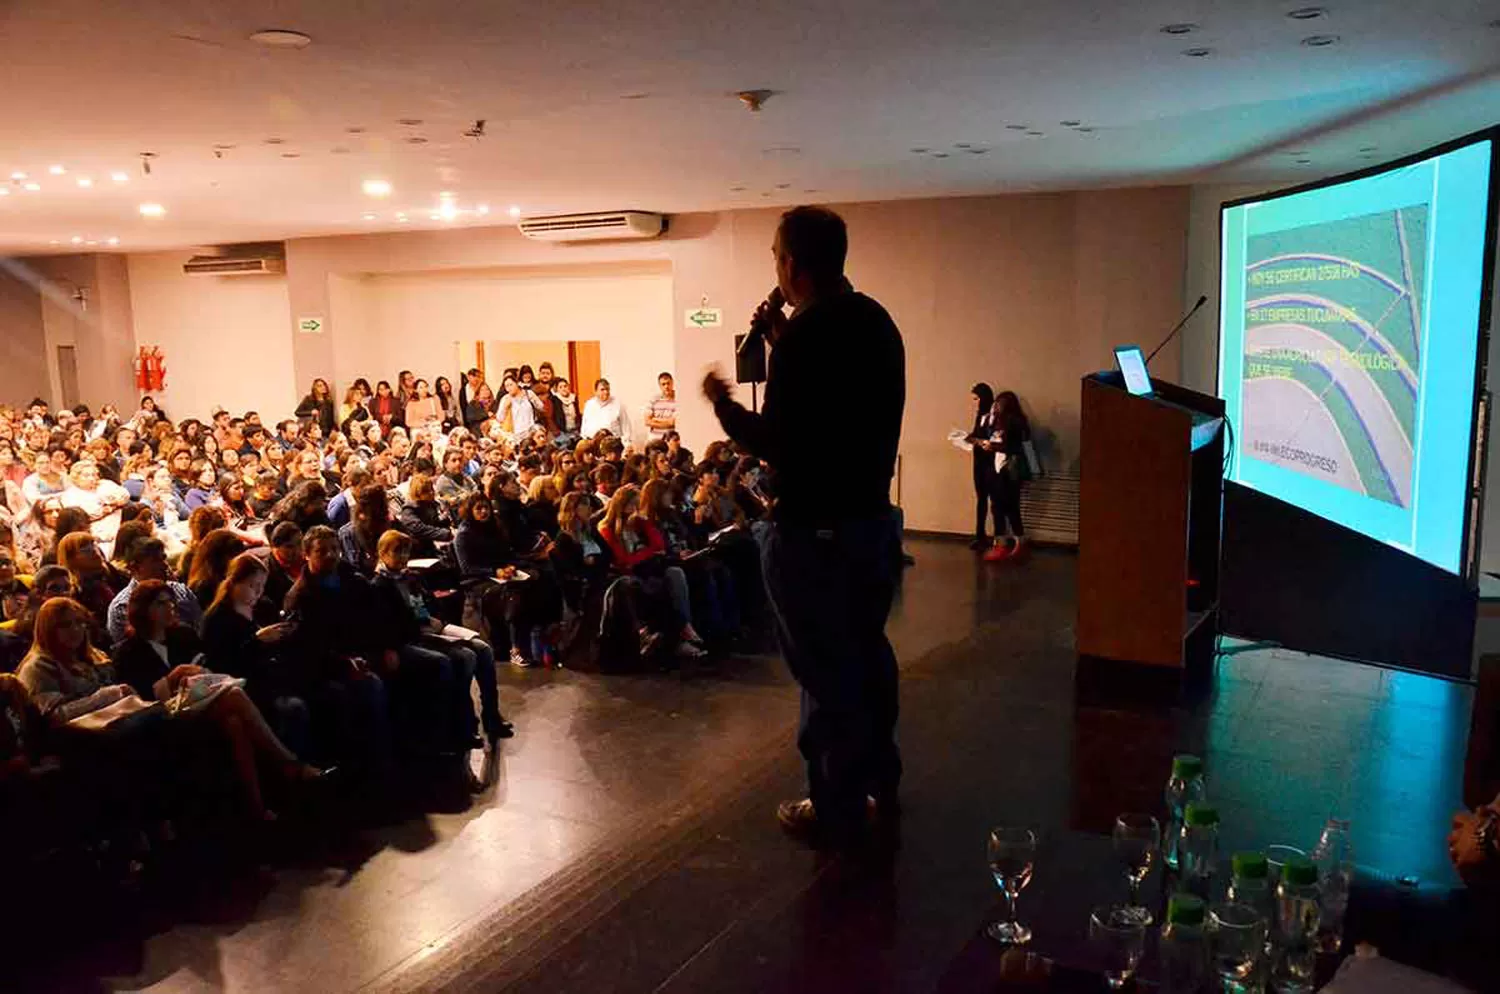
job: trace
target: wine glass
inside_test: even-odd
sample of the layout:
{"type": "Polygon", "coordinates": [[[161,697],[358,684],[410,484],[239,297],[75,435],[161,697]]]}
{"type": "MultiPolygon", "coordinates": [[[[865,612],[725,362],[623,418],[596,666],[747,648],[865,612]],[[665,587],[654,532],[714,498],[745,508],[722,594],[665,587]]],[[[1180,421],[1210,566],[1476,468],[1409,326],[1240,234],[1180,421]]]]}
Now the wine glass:
{"type": "Polygon", "coordinates": [[[1161,829],[1157,819],[1149,815],[1136,813],[1126,813],[1117,817],[1112,832],[1114,852],[1124,866],[1129,886],[1129,903],[1125,910],[1140,919],[1142,925],[1150,925],[1154,919],[1150,911],[1140,900],[1140,887],[1160,851],[1161,829]]]}
{"type": "Polygon", "coordinates": [[[1124,906],[1107,906],[1094,909],[1090,917],[1089,934],[1090,940],[1100,958],[1106,982],[1111,989],[1122,989],[1134,974],[1144,952],[1146,924],[1140,920],[1135,908],[1124,906]]]}
{"type": "Polygon", "coordinates": [[[988,862],[996,883],[1001,889],[1007,900],[1008,912],[1007,921],[990,923],[986,931],[991,938],[1006,945],[1023,945],[1032,938],[1031,930],[1019,922],[1016,915],[1016,898],[1031,880],[1037,844],[1036,833],[1024,828],[998,827],[990,832],[988,843],[988,862]]]}
{"type": "Polygon", "coordinates": [[[1228,903],[1213,906],[1210,910],[1208,932],[1214,967],[1225,992],[1248,992],[1259,988],[1256,975],[1267,937],[1267,922],[1256,908],[1242,904],[1228,903]]]}

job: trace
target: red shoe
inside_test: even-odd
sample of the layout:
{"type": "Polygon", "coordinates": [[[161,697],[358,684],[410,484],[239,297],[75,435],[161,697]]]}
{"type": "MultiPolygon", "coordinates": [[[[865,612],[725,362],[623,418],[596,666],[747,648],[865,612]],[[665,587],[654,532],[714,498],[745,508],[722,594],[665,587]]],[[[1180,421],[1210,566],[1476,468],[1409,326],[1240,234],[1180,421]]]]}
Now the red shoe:
{"type": "Polygon", "coordinates": [[[1007,560],[1013,554],[1010,546],[1006,544],[997,544],[988,551],[982,557],[985,562],[1001,562],[1007,560]]]}

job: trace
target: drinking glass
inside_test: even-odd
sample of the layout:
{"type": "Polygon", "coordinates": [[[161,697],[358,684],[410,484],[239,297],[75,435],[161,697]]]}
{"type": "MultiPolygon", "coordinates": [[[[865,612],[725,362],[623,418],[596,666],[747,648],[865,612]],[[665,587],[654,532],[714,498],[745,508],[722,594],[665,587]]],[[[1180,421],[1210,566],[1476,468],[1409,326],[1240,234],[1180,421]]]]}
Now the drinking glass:
{"type": "Polygon", "coordinates": [[[1288,859],[1295,857],[1306,857],[1307,853],[1302,849],[1289,845],[1280,844],[1268,846],[1265,850],[1268,864],[1268,875],[1269,883],[1273,890],[1279,881],[1282,868],[1288,859]]]}
{"type": "Polygon", "coordinates": [[[1140,887],[1160,851],[1161,829],[1157,819],[1149,815],[1136,813],[1125,813],[1116,819],[1112,833],[1114,852],[1124,866],[1129,886],[1129,903],[1126,910],[1140,919],[1142,925],[1150,925],[1154,919],[1150,911],[1140,900],[1140,887]]]}
{"type": "Polygon", "coordinates": [[[1209,939],[1214,967],[1226,994],[1246,994],[1260,989],[1259,967],[1267,936],[1268,924],[1257,909],[1243,904],[1230,903],[1212,906],[1209,913],[1209,939]]]}
{"type": "Polygon", "coordinates": [[[1106,981],[1111,990],[1122,988],[1134,974],[1144,952],[1146,927],[1133,908],[1125,906],[1107,906],[1094,909],[1090,917],[1089,935],[1091,943],[1100,959],[1106,981]]]}
{"type": "Polygon", "coordinates": [[[1035,833],[1025,828],[997,827],[990,832],[987,851],[989,865],[995,881],[1007,899],[1008,912],[1007,921],[990,923],[986,931],[991,938],[1006,945],[1019,945],[1027,943],[1032,937],[1031,930],[1016,919],[1016,897],[1028,884],[1032,875],[1037,843],[1035,833]]]}

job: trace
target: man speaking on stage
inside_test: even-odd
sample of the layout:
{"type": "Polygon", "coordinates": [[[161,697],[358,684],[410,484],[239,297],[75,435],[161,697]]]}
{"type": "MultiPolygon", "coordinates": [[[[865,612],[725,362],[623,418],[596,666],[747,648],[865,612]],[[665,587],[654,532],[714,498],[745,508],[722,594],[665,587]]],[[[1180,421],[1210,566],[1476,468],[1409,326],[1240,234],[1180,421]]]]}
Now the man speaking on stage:
{"type": "Polygon", "coordinates": [[[703,390],[729,438],[770,465],[775,502],[761,548],[762,568],[783,654],[803,693],[798,743],[807,765],[809,797],[780,804],[777,817],[789,832],[818,844],[841,845],[858,840],[869,826],[871,799],[877,818],[895,818],[901,763],[895,737],[898,708],[898,664],[884,630],[901,566],[900,534],[888,495],[898,449],[905,395],[904,348],[899,330],[880,303],[854,290],[843,274],[848,242],[844,219],[826,207],[802,206],[783,213],[773,244],[777,285],[752,318],[751,340],[762,336],[772,344],[762,413],[751,412],[731,398],[731,386],[715,368],[704,377],[703,390]],[[829,404],[839,396],[860,398],[858,405],[831,412],[829,404]]]}

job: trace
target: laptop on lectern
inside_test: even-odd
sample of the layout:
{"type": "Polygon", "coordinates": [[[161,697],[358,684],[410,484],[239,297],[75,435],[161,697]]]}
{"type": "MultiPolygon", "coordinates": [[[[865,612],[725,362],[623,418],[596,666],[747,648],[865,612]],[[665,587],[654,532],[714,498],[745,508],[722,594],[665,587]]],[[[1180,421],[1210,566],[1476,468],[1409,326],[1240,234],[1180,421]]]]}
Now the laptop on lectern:
{"type": "Polygon", "coordinates": [[[1121,374],[1128,392],[1134,396],[1151,397],[1159,402],[1188,411],[1192,420],[1191,448],[1195,451],[1214,439],[1223,423],[1222,419],[1155,397],[1153,387],[1141,349],[1134,345],[1121,345],[1114,349],[1117,366],[1121,374]]]}
{"type": "Polygon", "coordinates": [[[1129,393],[1138,396],[1150,396],[1153,390],[1145,359],[1139,346],[1131,345],[1123,345],[1115,347],[1114,352],[1117,365],[1129,393]]]}

